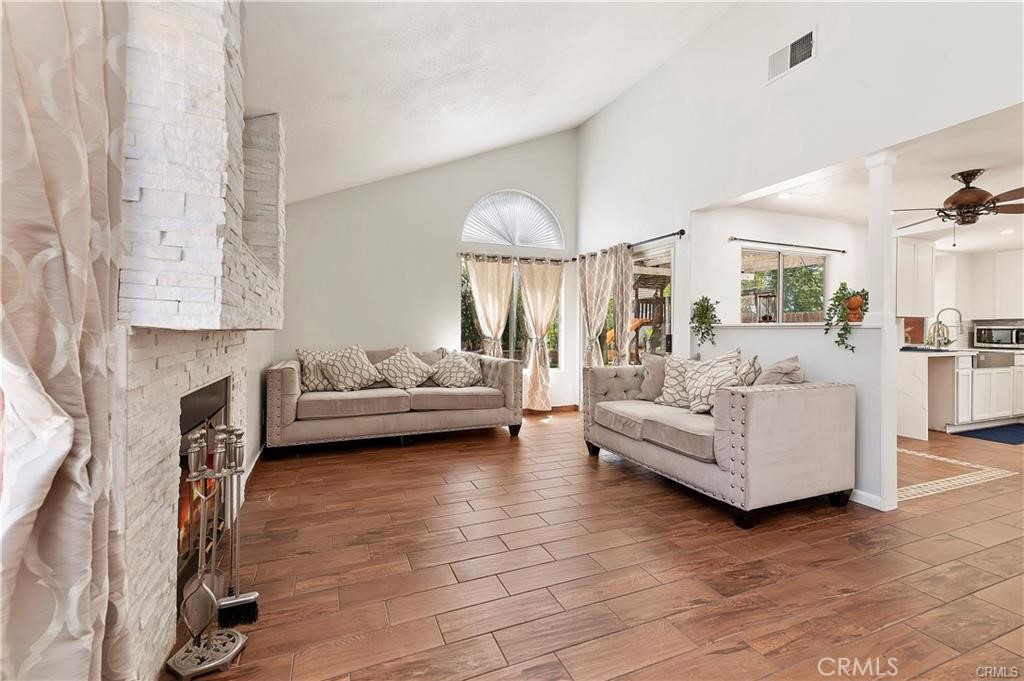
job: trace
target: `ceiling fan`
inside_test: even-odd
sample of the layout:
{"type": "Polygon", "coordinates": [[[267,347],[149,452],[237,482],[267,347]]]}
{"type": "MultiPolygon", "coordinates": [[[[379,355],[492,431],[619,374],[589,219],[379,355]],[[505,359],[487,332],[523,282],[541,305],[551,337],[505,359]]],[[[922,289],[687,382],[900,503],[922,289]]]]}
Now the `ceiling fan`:
{"type": "Polygon", "coordinates": [[[975,224],[981,216],[991,214],[1024,214],[1024,203],[1008,204],[1007,202],[1024,199],[1024,186],[995,195],[979,187],[972,186],[973,182],[983,173],[985,169],[974,169],[957,172],[950,178],[965,185],[946,198],[941,208],[897,209],[892,212],[935,211],[935,216],[899,227],[898,231],[938,219],[944,222],[954,221],[954,247],[955,245],[955,226],[975,224]]]}

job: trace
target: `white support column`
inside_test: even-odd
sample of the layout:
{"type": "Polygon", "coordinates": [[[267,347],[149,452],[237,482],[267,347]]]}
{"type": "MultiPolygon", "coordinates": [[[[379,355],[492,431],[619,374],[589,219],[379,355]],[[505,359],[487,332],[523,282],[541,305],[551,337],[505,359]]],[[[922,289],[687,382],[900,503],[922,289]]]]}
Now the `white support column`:
{"type": "Polygon", "coordinates": [[[869,308],[864,324],[879,326],[881,331],[880,358],[878,369],[880,373],[879,426],[879,443],[867,449],[878,453],[880,492],[882,510],[894,510],[897,504],[896,403],[895,363],[900,340],[895,316],[896,284],[896,238],[891,215],[893,170],[897,160],[896,154],[890,151],[883,151],[866,158],[865,162],[869,175],[868,236],[868,276],[869,308]]]}

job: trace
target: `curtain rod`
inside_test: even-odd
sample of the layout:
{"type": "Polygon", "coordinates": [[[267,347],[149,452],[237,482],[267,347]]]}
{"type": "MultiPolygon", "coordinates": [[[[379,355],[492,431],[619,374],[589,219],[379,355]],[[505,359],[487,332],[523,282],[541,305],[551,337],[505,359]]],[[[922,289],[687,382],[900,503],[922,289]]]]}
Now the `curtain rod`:
{"type": "Polygon", "coordinates": [[[825,247],[814,246],[759,240],[730,236],[728,241],[740,241],[750,243],[803,249],[846,254],[847,250],[825,247]]]}
{"type": "Polygon", "coordinates": [[[571,260],[567,259],[542,257],[538,256],[529,256],[507,255],[489,254],[469,252],[458,252],[457,256],[461,258],[468,257],[481,257],[489,259],[508,260],[519,260],[527,262],[542,262],[563,263],[575,261],[575,257],[571,260]]]}
{"type": "MultiPolygon", "coordinates": [[[[517,259],[527,261],[531,261],[568,262],[576,262],[578,258],[564,259],[524,256],[483,254],[467,252],[460,252],[456,254],[460,257],[465,257],[469,256],[490,258],[507,259],[517,259]]],[[[685,236],[686,232],[684,228],[676,231],[628,244],[627,247],[631,249],[635,247],[647,244],[674,236],[678,238],[685,236]]],[[[608,249],[601,249],[602,253],[608,249]]]]}

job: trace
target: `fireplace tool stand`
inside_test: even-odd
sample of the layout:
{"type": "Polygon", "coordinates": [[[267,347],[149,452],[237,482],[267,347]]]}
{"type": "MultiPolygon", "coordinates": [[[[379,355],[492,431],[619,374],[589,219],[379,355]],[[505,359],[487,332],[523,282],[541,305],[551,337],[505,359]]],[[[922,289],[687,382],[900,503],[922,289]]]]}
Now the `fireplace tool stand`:
{"type": "MultiPolygon", "coordinates": [[[[207,445],[203,432],[191,435],[188,450],[189,474],[187,479],[192,485],[194,494],[200,499],[198,578],[187,588],[182,601],[182,616],[191,639],[168,660],[167,665],[172,672],[186,681],[209,672],[226,670],[245,645],[248,637],[233,628],[207,630],[217,617],[218,597],[210,585],[216,583],[216,565],[207,561],[207,533],[209,529],[208,500],[219,497],[220,484],[231,474],[225,466],[225,459],[227,435],[220,431],[216,435],[211,467],[207,452],[207,445]]],[[[212,528],[213,554],[215,560],[218,528],[215,521],[212,528]]]]}

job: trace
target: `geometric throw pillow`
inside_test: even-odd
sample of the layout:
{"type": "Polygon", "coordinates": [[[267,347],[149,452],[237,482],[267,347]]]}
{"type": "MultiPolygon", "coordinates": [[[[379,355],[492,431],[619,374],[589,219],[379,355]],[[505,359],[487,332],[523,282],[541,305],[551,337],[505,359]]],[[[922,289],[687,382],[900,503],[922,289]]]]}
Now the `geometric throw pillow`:
{"type": "Polygon", "coordinates": [[[407,346],[403,346],[397,353],[374,366],[387,383],[396,388],[403,389],[409,389],[418,386],[429,378],[433,372],[433,368],[411,352],[407,346]]]}
{"type": "Polygon", "coordinates": [[[665,379],[662,394],[653,401],[658,404],[692,409],[691,405],[692,397],[688,393],[686,381],[686,375],[692,370],[698,367],[708,365],[728,365],[734,374],[740,361],[740,349],[736,350],[708,360],[701,361],[694,359],[679,359],[672,357],[667,358],[665,370],[665,379]]]}
{"type": "Polygon", "coordinates": [[[701,364],[700,360],[687,359],[670,356],[665,358],[664,379],[660,395],[655,396],[654,403],[683,408],[688,408],[691,403],[685,387],[685,376],[688,370],[701,364]]]}
{"type": "Polygon", "coordinates": [[[465,359],[457,354],[453,354],[445,357],[433,365],[432,379],[440,386],[446,388],[459,388],[468,387],[478,384],[482,379],[482,374],[465,359]]]}
{"type": "Polygon", "coordinates": [[[754,385],[800,384],[805,382],[804,374],[797,355],[789,358],[782,360],[770,366],[755,380],[754,385]]]}
{"type": "Polygon", "coordinates": [[[468,364],[482,375],[481,354],[459,350],[452,350],[445,356],[456,356],[467,362],[468,364]]]}
{"type": "Polygon", "coordinates": [[[374,383],[382,380],[382,376],[368,358],[365,352],[360,346],[356,345],[328,353],[326,358],[321,363],[321,369],[335,391],[353,391],[365,388],[374,383]]]}
{"type": "Polygon", "coordinates": [[[300,362],[301,372],[301,392],[308,392],[331,391],[333,387],[323,371],[323,364],[335,351],[326,351],[302,349],[297,349],[296,354],[300,362]]]}
{"type": "Polygon", "coordinates": [[[689,410],[693,413],[709,413],[714,408],[716,393],[719,388],[735,386],[741,384],[741,379],[736,373],[736,365],[728,363],[707,363],[687,371],[684,380],[686,389],[690,402],[689,410]]]}
{"type": "Polygon", "coordinates": [[[741,384],[745,386],[749,386],[753,385],[755,380],[758,378],[762,371],[757,354],[751,358],[743,362],[736,371],[737,376],[741,379],[741,384]]]}

